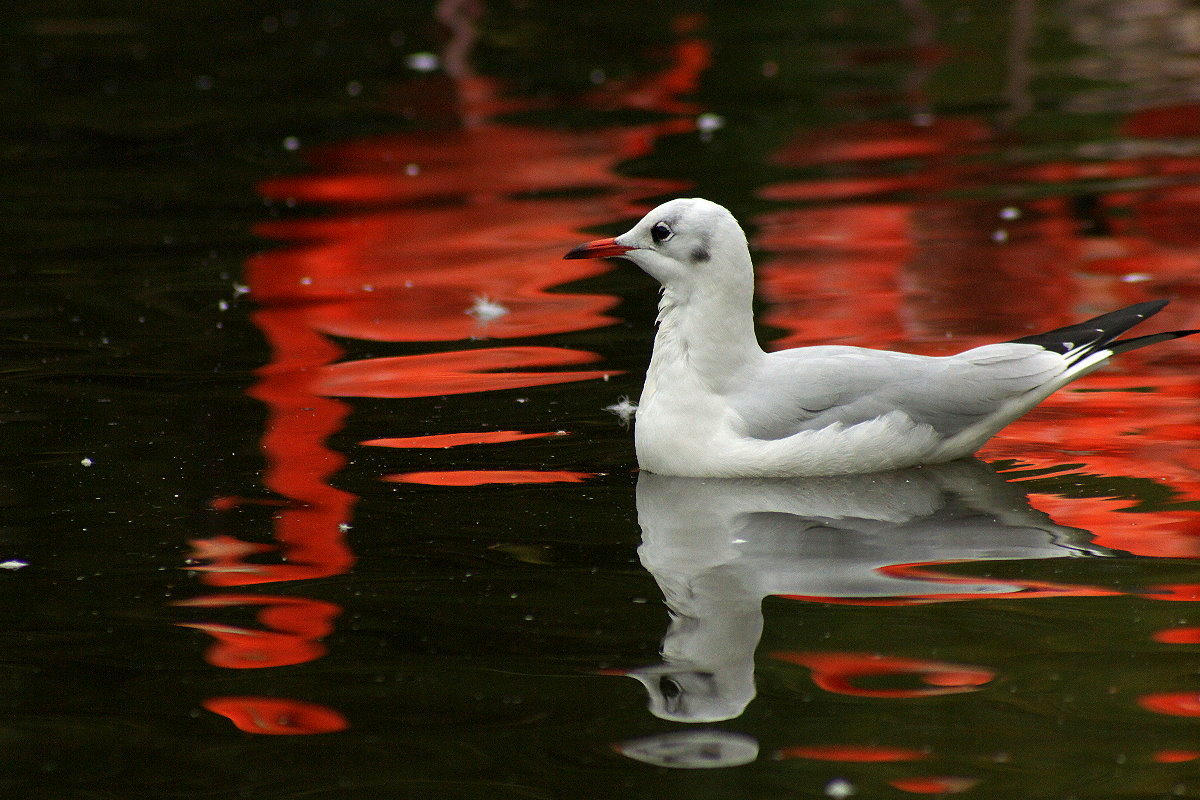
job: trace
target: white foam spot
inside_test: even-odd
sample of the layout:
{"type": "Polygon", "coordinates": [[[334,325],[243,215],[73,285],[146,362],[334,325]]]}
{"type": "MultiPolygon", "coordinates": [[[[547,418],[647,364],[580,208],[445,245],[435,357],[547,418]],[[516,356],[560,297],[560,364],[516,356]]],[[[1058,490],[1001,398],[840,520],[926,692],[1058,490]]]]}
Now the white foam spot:
{"type": "Polygon", "coordinates": [[[440,62],[438,56],[430,52],[418,52],[410,54],[406,57],[406,64],[408,68],[418,72],[428,73],[436,70],[440,67],[440,62]]]}
{"type": "Polygon", "coordinates": [[[637,408],[637,404],[630,400],[629,396],[621,396],[616,403],[604,407],[604,409],[617,416],[623,426],[628,426],[636,413],[637,408]]]}
{"type": "Polygon", "coordinates": [[[502,304],[492,300],[486,295],[481,295],[473,297],[473,305],[464,313],[475,317],[482,325],[509,314],[510,310],[502,304]]]}
{"type": "Polygon", "coordinates": [[[843,778],[836,778],[829,781],[824,788],[825,795],[836,800],[841,800],[855,794],[857,790],[853,783],[843,778]]]}

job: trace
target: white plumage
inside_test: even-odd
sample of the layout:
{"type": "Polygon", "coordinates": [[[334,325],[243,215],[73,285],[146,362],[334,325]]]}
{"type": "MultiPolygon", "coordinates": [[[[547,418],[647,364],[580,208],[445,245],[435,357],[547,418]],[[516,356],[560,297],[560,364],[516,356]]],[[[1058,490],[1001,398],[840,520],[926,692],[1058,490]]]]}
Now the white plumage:
{"type": "Polygon", "coordinates": [[[1196,332],[1175,331],[1121,341],[1117,336],[1166,305],[1166,300],[1142,303],[1042,335],[975,348],[953,356],[933,357],[845,346],[806,347],[768,353],[758,344],[752,323],[753,269],[745,235],[729,210],[704,199],[675,199],[654,209],[626,234],[577,246],[565,258],[621,257],[633,262],[663,285],[653,352],[635,419],[635,443],[640,467],[659,474],[700,477],[781,477],[861,473],[955,460],[973,454],[986,440],[1062,386],[1102,365],[1112,354],[1196,332]]]}

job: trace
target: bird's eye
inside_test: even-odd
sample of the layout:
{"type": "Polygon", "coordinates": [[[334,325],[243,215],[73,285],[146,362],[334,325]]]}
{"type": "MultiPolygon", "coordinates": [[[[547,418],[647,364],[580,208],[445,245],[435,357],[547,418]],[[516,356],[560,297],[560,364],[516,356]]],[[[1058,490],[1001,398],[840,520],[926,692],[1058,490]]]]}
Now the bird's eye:
{"type": "Polygon", "coordinates": [[[667,224],[663,222],[657,222],[651,229],[650,233],[655,244],[660,244],[668,240],[673,236],[673,232],[667,224]]]}
{"type": "Polygon", "coordinates": [[[660,677],[659,686],[660,690],[665,699],[672,700],[683,694],[683,687],[675,680],[666,676],[660,677]]]}

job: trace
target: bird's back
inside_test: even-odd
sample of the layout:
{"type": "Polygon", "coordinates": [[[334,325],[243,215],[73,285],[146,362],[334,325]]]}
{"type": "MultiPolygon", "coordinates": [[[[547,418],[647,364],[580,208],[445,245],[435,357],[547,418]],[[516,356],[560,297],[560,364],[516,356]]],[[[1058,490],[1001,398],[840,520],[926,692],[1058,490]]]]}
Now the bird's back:
{"type": "Polygon", "coordinates": [[[766,355],[757,377],[729,399],[743,417],[749,437],[772,440],[834,425],[851,426],[899,411],[919,425],[927,425],[941,437],[954,436],[997,411],[1005,403],[1028,394],[1057,377],[1064,369],[1063,358],[1035,345],[1004,343],[981,347],[949,357],[934,357],[850,347],[826,346],[799,348],[766,355]]]}

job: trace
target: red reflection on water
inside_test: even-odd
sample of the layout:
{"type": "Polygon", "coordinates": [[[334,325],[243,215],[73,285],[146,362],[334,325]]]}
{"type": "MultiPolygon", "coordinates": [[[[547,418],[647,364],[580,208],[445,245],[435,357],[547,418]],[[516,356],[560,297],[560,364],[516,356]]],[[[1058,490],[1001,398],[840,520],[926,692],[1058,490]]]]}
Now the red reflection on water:
{"type": "Polygon", "coordinates": [[[812,671],[812,681],[825,691],[852,696],[879,698],[917,698],[974,691],[994,679],[996,673],[986,668],[927,660],[892,657],[868,653],[836,652],[777,652],[770,654],[772,658],[806,667],[812,671]],[[899,689],[863,687],[854,682],[862,679],[904,675],[917,675],[926,686],[899,689]]]}
{"type": "Polygon", "coordinates": [[[339,712],[320,705],[297,700],[250,696],[208,698],[202,703],[203,707],[212,712],[227,717],[238,729],[248,733],[271,735],[305,735],[337,732],[349,727],[347,720],[339,712]]]}
{"type": "MultiPolygon", "coordinates": [[[[265,197],[309,203],[357,205],[408,203],[414,201],[474,199],[513,204],[515,211],[522,207],[504,196],[544,193],[548,189],[632,189],[648,195],[680,186],[677,182],[633,179],[615,173],[618,162],[646,153],[654,136],[680,128],[678,120],[646,126],[617,127],[599,130],[563,130],[489,122],[467,127],[372,138],[316,149],[306,154],[311,163],[326,174],[281,177],[263,182],[259,188],[265,197]]],[[[418,247],[427,231],[419,224],[413,238],[418,247]]],[[[561,226],[562,219],[547,215],[542,222],[561,226]]],[[[441,231],[452,241],[458,231],[441,231]]],[[[522,240],[538,229],[525,230],[522,240]]],[[[564,209],[573,201],[562,200],[564,209]]]]}
{"type": "MultiPolygon", "coordinates": [[[[760,261],[759,291],[768,304],[764,321],[785,332],[774,347],[832,343],[896,349],[938,355],[1063,325],[1122,305],[1162,296],[1180,299],[1138,332],[1200,327],[1200,230],[1194,223],[1200,211],[1200,158],[1157,146],[1130,145],[1120,159],[1081,158],[1078,162],[1042,161],[1013,141],[1001,142],[981,120],[930,117],[921,123],[869,121],[803,132],[776,154],[775,161],[820,177],[764,186],[761,197],[813,204],[773,211],[757,219],[756,245],[770,254],[760,261]],[[1004,186],[1020,187],[1019,200],[973,199],[971,193],[996,199],[1004,186]]],[[[1060,523],[1095,531],[1097,544],[1141,555],[1200,558],[1200,519],[1192,508],[1170,506],[1200,500],[1200,450],[1187,444],[1200,439],[1200,350],[1194,341],[1184,340],[1121,355],[1113,364],[1059,392],[987,443],[979,455],[987,460],[1009,459],[1054,472],[1069,464],[1085,475],[1146,477],[1172,488],[1176,496],[1147,512],[1133,499],[1032,495],[1032,503],[1060,523]]],[[[1124,127],[1130,136],[1192,136],[1199,129],[1200,105],[1135,113],[1124,127]]],[[[1107,594],[1092,588],[1025,583],[1018,597],[1107,594]]]]}
{"type": "Polygon", "coordinates": [[[357,360],[328,365],[316,376],[311,388],[324,396],[407,398],[503,390],[603,378],[618,373],[614,370],[543,372],[493,371],[524,366],[555,366],[588,363],[600,360],[596,353],[559,348],[531,347],[503,347],[357,360]]]}
{"type": "Polygon", "coordinates": [[[237,626],[208,623],[177,623],[181,626],[205,631],[218,641],[206,652],[206,660],[215,666],[239,669],[292,665],[314,660],[327,652],[319,640],[333,631],[332,622],[343,610],[338,605],[309,598],[235,594],[198,597],[176,602],[176,606],[214,608],[260,606],[255,619],[268,630],[258,630],[237,626]]]}
{"type": "Polygon", "coordinates": [[[1182,763],[1195,760],[1200,758],[1200,751],[1188,750],[1165,749],[1154,752],[1151,759],[1159,763],[1182,763]]]}
{"type": "Polygon", "coordinates": [[[781,759],[795,758],[838,762],[883,763],[921,760],[927,757],[927,753],[919,750],[891,747],[860,745],[826,745],[822,746],[797,746],[780,749],[776,756],[781,759]]]}
{"type": "Polygon", "coordinates": [[[481,431],[408,437],[381,438],[359,442],[365,446],[373,446],[399,448],[448,448],[465,445],[506,443],[530,439],[566,435],[563,431],[553,432],[529,433],[514,431],[481,431]]]}
{"type": "Polygon", "coordinates": [[[324,440],[340,429],[347,410],[342,403],[319,396],[313,389],[313,377],[325,363],[341,352],[326,339],[306,329],[290,309],[264,309],[253,316],[272,346],[273,360],[259,371],[261,377],[248,393],[265,404],[269,412],[261,446],[267,464],[262,477],[266,487],[290,501],[273,519],[273,547],[240,542],[228,536],[201,542],[192,558],[210,563],[190,566],[209,585],[235,586],[324,577],[345,572],[355,560],[344,540],[344,526],[348,523],[355,496],[330,485],[329,478],[345,464],[345,456],[325,448],[324,440]],[[246,562],[245,557],[265,552],[266,546],[278,550],[280,563],[246,562]]]}
{"type": "Polygon", "coordinates": [[[454,470],[450,471],[431,471],[402,473],[383,476],[383,480],[396,483],[408,483],[445,486],[477,486],[489,484],[533,484],[563,482],[578,483],[594,476],[594,473],[557,470],[454,470]]]}
{"type": "Polygon", "coordinates": [[[1200,627],[1191,626],[1187,627],[1182,627],[1166,629],[1154,632],[1151,638],[1155,641],[1162,643],[1177,644],[1200,644],[1200,627]]]}
{"type": "Polygon", "coordinates": [[[790,594],[781,594],[776,596],[797,601],[849,606],[878,607],[911,606],[973,600],[992,600],[1002,597],[1006,600],[1054,597],[1086,597],[1119,595],[1123,592],[1102,588],[1018,578],[991,579],[972,575],[956,575],[949,571],[958,560],[880,565],[875,568],[879,573],[896,578],[916,581],[969,585],[973,589],[960,593],[949,592],[873,598],[837,597],[790,594]],[[981,585],[998,587],[1002,594],[979,589],[981,585]]]}
{"type": "MultiPolygon", "coordinates": [[[[239,563],[247,556],[273,551],[277,549],[274,545],[259,543],[246,542],[227,535],[219,535],[206,539],[188,540],[192,550],[189,560],[208,561],[215,565],[231,566],[239,563]]],[[[212,503],[215,510],[232,510],[242,503],[233,504],[219,501],[241,501],[241,498],[220,498],[212,503]]]]}
{"type": "MultiPolygon", "coordinates": [[[[991,581],[997,586],[1014,588],[1018,590],[1002,595],[1005,599],[1030,599],[1050,597],[1080,597],[1119,596],[1123,592],[1097,587],[1017,578],[991,581]]],[[[942,571],[956,562],[930,562],[922,563],[885,565],[878,568],[880,572],[895,577],[952,584],[965,584],[976,585],[989,583],[989,579],[970,576],[958,576],[942,571]]],[[[966,600],[988,598],[995,599],[998,595],[974,591],[956,595],[942,594],[913,598],[925,602],[937,602],[943,600],[966,600]]]]}
{"type": "Polygon", "coordinates": [[[617,302],[612,296],[550,291],[556,286],[600,274],[612,266],[594,260],[579,268],[561,260],[563,244],[579,236],[578,230],[626,213],[628,202],[609,197],[566,200],[495,200],[475,206],[364,213],[344,218],[276,222],[260,225],[259,234],[294,243],[290,249],[266,252],[248,264],[253,296],[262,301],[309,301],[303,315],[310,328],[331,335],[377,341],[449,341],[476,337],[499,338],[539,335],[598,327],[616,322],[605,313],[617,302]]]}
{"type": "Polygon", "coordinates": [[[960,793],[968,790],[980,783],[980,779],[952,776],[926,776],[888,780],[889,785],[902,791],[918,794],[943,794],[960,793]]]}
{"type": "Polygon", "coordinates": [[[1160,693],[1144,695],[1138,698],[1137,703],[1147,710],[1164,715],[1195,717],[1200,717],[1200,693],[1193,691],[1187,692],[1160,693]]]}
{"type": "Polygon", "coordinates": [[[1155,585],[1147,588],[1138,595],[1148,599],[1182,602],[1194,602],[1200,600],[1200,584],[1173,584],[1169,585],[1155,585]]]}
{"type": "MultiPolygon", "coordinates": [[[[942,117],[924,125],[898,120],[882,120],[827,127],[809,133],[780,148],[772,160],[781,165],[793,167],[806,167],[814,165],[917,158],[932,159],[960,156],[983,151],[992,140],[990,126],[977,119],[942,117]]],[[[778,191],[780,187],[773,187],[768,191],[778,191]]]]}
{"type": "MultiPolygon", "coordinates": [[[[598,354],[555,347],[488,347],[344,361],[331,336],[378,342],[440,342],[547,335],[610,325],[614,296],[560,291],[560,287],[612,268],[603,261],[562,261],[563,249],[580,238],[580,230],[639,213],[639,198],[683,188],[680,183],[619,176],[616,164],[648,153],[656,137],[693,128],[691,117],[592,131],[555,130],[492,122],[487,116],[511,107],[494,84],[471,74],[468,56],[476,13],[460,6],[439,17],[454,33],[443,59],[447,75],[399,86],[393,100],[422,111],[422,121],[440,128],[329,146],[306,153],[315,172],[264,181],[261,194],[288,207],[316,202],[337,207],[333,216],[265,222],[256,231],[284,245],[248,260],[247,289],[261,309],[251,317],[271,346],[271,357],[250,393],[267,407],[264,484],[276,497],[214,499],[213,508],[232,513],[247,504],[278,504],[269,546],[220,535],[193,542],[192,568],[209,585],[232,586],[323,577],[346,572],[355,560],[344,539],[356,498],[330,482],[348,459],[325,444],[342,426],[350,408],[335,397],[413,398],[551,385],[607,377],[615,370],[536,370],[597,362],[598,354]]],[[[193,607],[251,606],[266,631],[207,622],[186,624],[217,639],[207,656],[213,664],[236,668],[293,664],[319,657],[339,606],[304,599],[230,595],[187,601],[193,607]]],[[[696,37],[675,43],[665,72],[606,90],[587,101],[604,106],[640,107],[671,113],[694,113],[677,95],[693,91],[710,58],[710,46],[696,37]]],[[[249,697],[212,699],[205,706],[230,718],[240,729],[257,733],[320,733],[347,727],[335,711],[297,701],[249,697]]],[[[561,471],[461,471],[388,476],[389,480],[449,485],[582,481],[590,474],[561,471]]],[[[368,440],[374,446],[418,447],[509,442],[546,434],[480,432],[368,440]]],[[[683,20],[681,33],[697,22],[683,20]]]]}

